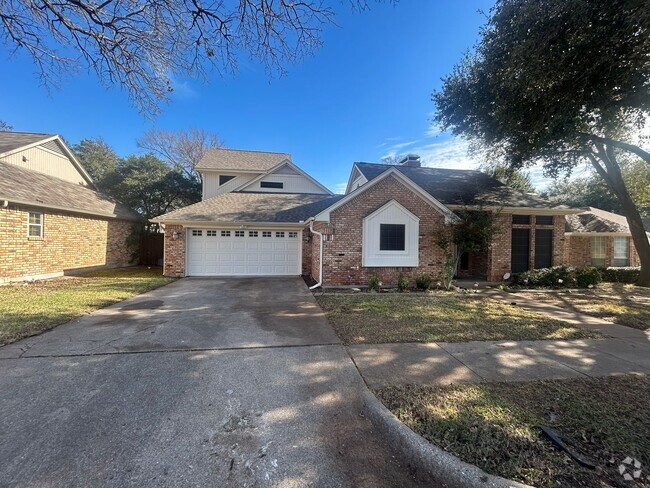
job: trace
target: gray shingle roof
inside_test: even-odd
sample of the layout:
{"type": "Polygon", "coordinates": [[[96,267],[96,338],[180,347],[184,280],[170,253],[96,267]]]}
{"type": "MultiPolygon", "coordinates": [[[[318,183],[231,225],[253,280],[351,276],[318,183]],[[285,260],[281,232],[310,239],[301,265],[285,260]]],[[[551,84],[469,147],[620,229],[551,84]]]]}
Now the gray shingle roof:
{"type": "Polygon", "coordinates": [[[618,214],[592,207],[589,207],[588,210],[578,214],[566,216],[566,224],[565,228],[567,232],[585,233],[590,232],[617,232],[628,233],[630,232],[626,217],[618,214]]]}
{"type": "Polygon", "coordinates": [[[492,205],[510,207],[552,208],[563,209],[568,207],[554,205],[537,194],[527,193],[506,186],[494,178],[482,172],[474,170],[459,170],[424,167],[414,167],[368,163],[355,163],[364,176],[370,181],[391,168],[397,169],[436,199],[446,205],[471,205],[481,203],[485,205],[492,205]]]}
{"type": "Polygon", "coordinates": [[[152,219],[160,222],[183,221],[210,222],[250,222],[297,223],[301,221],[305,221],[344,197],[341,195],[271,193],[249,192],[231,192],[211,198],[152,219]]]}
{"type": "Polygon", "coordinates": [[[280,153],[229,149],[219,148],[210,150],[201,160],[197,166],[198,170],[205,169],[244,170],[265,172],[287,159],[291,161],[291,155],[287,153],[280,153]]]}
{"type": "Polygon", "coordinates": [[[0,155],[11,151],[40,141],[55,136],[52,134],[17,132],[4,132],[0,131],[0,155]]]}
{"type": "Polygon", "coordinates": [[[140,216],[125,206],[109,197],[87,187],[62,180],[58,178],[19,167],[11,164],[0,162],[0,199],[47,208],[69,209],[74,212],[106,215],[129,220],[141,220],[140,216]]]}

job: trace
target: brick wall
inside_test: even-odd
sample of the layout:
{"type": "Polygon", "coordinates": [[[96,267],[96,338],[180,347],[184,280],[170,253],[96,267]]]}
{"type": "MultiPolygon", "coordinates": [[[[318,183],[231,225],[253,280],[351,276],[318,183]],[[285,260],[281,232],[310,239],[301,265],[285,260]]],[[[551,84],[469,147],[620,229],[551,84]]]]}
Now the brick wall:
{"type": "Polygon", "coordinates": [[[137,249],[127,241],[134,224],[126,221],[96,217],[11,205],[6,208],[0,208],[0,280],[18,279],[33,276],[57,274],[72,270],[100,266],[114,267],[132,265],[132,255],[137,249]],[[43,238],[27,238],[29,210],[43,213],[43,238]]]}
{"type": "Polygon", "coordinates": [[[511,272],[511,245],[512,215],[510,214],[501,213],[497,216],[495,225],[496,231],[492,245],[488,251],[487,256],[487,281],[501,281],[505,273],[511,272]]]}
{"type": "MultiPolygon", "coordinates": [[[[578,267],[586,267],[591,266],[591,236],[581,236],[574,235],[570,236],[566,236],[564,251],[564,258],[567,265],[578,267]]],[[[605,267],[613,266],[613,258],[614,236],[604,236],[606,239],[606,248],[605,267]]],[[[629,238],[629,266],[640,266],[640,262],[638,254],[631,238],[629,238]]]]}
{"type": "MultiPolygon", "coordinates": [[[[434,244],[435,236],[441,231],[444,224],[444,217],[427,202],[407,188],[398,180],[390,176],[332,212],[329,226],[318,222],[314,230],[327,232],[324,244],[324,285],[365,285],[376,273],[384,285],[395,284],[400,274],[408,276],[412,283],[418,275],[426,272],[435,279],[442,271],[444,258],[442,250],[434,244]],[[419,218],[419,267],[362,267],[362,239],[363,219],[370,214],[392,200],[395,200],[419,218]]],[[[312,243],[312,276],[318,279],[318,267],[319,239],[315,234],[312,243]]]]}
{"type": "Polygon", "coordinates": [[[186,233],[181,225],[166,225],[164,235],[164,269],[163,274],[166,276],[177,277],[181,277],[185,275],[185,261],[186,233]],[[177,232],[177,238],[174,240],[174,232],[177,232]]]}
{"type": "Polygon", "coordinates": [[[307,276],[311,274],[312,270],[312,252],[311,233],[307,227],[302,234],[302,275],[307,276]]]}

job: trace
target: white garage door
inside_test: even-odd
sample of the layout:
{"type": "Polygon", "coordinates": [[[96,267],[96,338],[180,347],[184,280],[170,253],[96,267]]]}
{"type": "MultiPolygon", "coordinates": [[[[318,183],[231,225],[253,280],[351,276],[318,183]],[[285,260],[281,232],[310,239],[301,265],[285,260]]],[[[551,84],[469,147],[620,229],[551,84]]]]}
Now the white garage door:
{"type": "Polygon", "coordinates": [[[187,229],[187,276],[284,276],[291,275],[296,276],[301,274],[301,232],[293,230],[257,230],[253,229],[239,230],[187,229]]]}

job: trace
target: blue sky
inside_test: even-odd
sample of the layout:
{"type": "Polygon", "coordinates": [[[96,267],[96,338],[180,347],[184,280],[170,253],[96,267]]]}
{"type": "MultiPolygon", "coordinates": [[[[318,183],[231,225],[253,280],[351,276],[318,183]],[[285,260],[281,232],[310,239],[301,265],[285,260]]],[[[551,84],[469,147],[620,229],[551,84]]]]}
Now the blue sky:
{"type": "Polygon", "coordinates": [[[0,77],[0,88],[3,98],[0,108],[0,118],[13,125],[15,130],[58,133],[74,144],[83,138],[102,136],[122,157],[139,151],[134,140],[152,127],[174,130],[195,126],[216,132],[228,147],[293,153],[293,161],[333,190],[340,189],[354,161],[376,161],[388,154],[411,152],[420,154],[427,166],[471,168],[477,166],[467,155],[463,143],[431,130],[432,92],[440,86],[440,80],[475,42],[485,18],[479,11],[488,11],[493,2],[477,0],[404,0],[398,4],[371,3],[371,9],[362,13],[350,11],[346,2],[337,3],[337,25],[325,26],[323,47],[312,57],[298,64],[287,66],[287,74],[281,78],[270,79],[261,66],[244,61],[235,78],[219,78],[216,74],[206,83],[186,79],[178,84],[171,100],[155,120],[146,119],[130,106],[126,94],[118,89],[104,89],[92,74],[83,73],[64,79],[59,88],[49,92],[41,86],[31,61],[23,54],[9,58],[6,49],[0,58],[2,72],[12,74],[0,77]]]}

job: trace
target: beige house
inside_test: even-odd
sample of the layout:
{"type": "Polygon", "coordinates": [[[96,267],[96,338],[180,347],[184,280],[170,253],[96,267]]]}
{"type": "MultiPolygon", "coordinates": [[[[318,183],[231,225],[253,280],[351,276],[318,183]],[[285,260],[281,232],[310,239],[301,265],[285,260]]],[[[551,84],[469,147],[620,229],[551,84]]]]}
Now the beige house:
{"type": "Polygon", "coordinates": [[[128,208],[97,191],[92,180],[59,135],[12,132],[0,132],[0,282],[53,277],[76,271],[101,267],[125,266],[131,263],[134,248],[129,238],[141,218],[128,208]]]}

